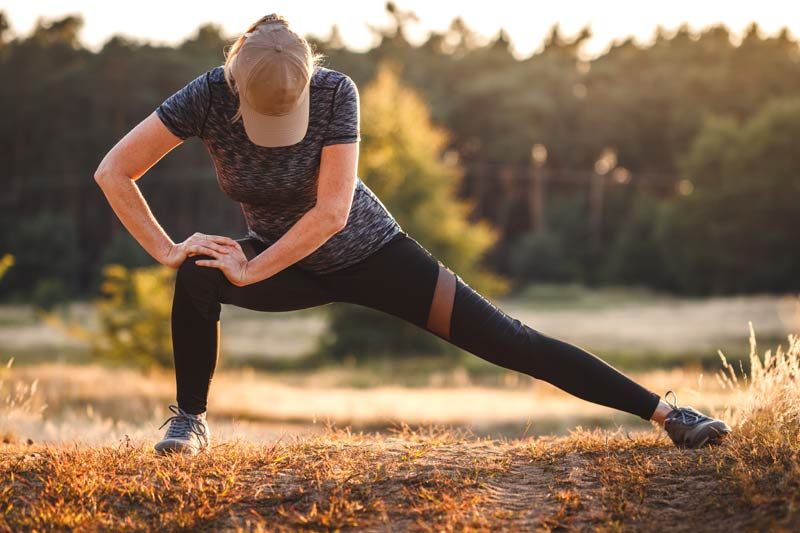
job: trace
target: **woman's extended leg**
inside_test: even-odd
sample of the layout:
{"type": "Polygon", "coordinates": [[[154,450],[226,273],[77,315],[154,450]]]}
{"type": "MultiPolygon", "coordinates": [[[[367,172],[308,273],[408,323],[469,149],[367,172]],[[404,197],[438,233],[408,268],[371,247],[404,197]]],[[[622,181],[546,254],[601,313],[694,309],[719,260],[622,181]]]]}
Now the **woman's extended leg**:
{"type": "Polygon", "coordinates": [[[452,343],[493,363],[522,372],[552,384],[582,399],[630,413],[647,420],[651,418],[660,400],[659,395],[649,391],[591,353],[577,346],[541,333],[503,312],[465,283],[457,276],[449,338],[452,343]]]}
{"type": "Polygon", "coordinates": [[[337,294],[337,298],[380,310],[402,318],[434,333],[455,345],[499,366],[518,371],[548,382],[582,399],[650,419],[659,403],[659,395],[649,391],[597,357],[578,346],[544,335],[503,312],[450,271],[413,239],[403,233],[360,263],[325,276],[327,285],[337,294]]]}
{"type": "MultiPolygon", "coordinates": [[[[318,306],[332,301],[331,295],[309,275],[296,267],[290,267],[264,281],[241,287],[230,284],[219,269],[195,265],[198,259],[212,259],[204,254],[187,258],[177,271],[171,319],[173,351],[176,375],[178,406],[187,413],[198,414],[205,411],[210,382],[213,376],[219,352],[221,302],[259,311],[286,311],[318,306]]],[[[262,251],[265,245],[254,239],[246,238],[238,241],[249,260],[262,251]]]]}

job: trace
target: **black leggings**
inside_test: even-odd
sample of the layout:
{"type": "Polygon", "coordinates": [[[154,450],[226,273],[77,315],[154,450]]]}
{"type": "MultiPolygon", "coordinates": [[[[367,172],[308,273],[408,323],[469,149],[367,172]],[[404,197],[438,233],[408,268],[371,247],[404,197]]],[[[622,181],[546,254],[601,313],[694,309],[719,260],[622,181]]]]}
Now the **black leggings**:
{"type": "MultiPolygon", "coordinates": [[[[219,319],[222,303],[259,311],[285,311],[303,309],[334,302],[348,302],[379,310],[412,323],[489,362],[548,382],[582,399],[650,419],[659,402],[659,396],[647,390],[592,354],[574,345],[546,336],[504,313],[444,266],[414,239],[402,232],[361,262],[327,274],[314,274],[293,265],[265,280],[242,287],[232,285],[218,268],[195,265],[196,260],[210,257],[203,255],[189,257],[178,269],[172,311],[172,335],[179,407],[194,415],[205,411],[210,382],[215,369],[219,348],[219,319]]],[[[238,239],[248,260],[263,251],[266,245],[253,238],[238,239]]]]}

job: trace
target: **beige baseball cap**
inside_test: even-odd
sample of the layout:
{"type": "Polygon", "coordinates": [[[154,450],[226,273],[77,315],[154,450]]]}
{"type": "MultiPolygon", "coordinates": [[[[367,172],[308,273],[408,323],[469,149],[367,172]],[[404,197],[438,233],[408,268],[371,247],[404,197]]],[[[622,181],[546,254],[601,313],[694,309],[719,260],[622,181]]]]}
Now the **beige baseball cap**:
{"type": "Polygon", "coordinates": [[[231,73],[235,81],[239,95],[241,113],[246,134],[254,144],[267,147],[278,147],[296,144],[304,138],[308,129],[310,101],[309,97],[310,79],[313,72],[313,66],[310,56],[310,49],[305,41],[281,22],[269,22],[260,25],[253,31],[245,34],[246,39],[232,60],[231,73]]]}

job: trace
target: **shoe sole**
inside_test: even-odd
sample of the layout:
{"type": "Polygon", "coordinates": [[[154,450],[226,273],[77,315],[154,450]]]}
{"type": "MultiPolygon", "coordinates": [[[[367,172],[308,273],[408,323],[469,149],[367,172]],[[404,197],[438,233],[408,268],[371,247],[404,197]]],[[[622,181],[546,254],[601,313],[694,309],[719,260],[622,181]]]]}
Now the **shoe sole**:
{"type": "Polygon", "coordinates": [[[174,439],[165,439],[156,444],[154,447],[157,453],[162,455],[172,453],[179,453],[187,455],[195,455],[199,453],[199,450],[192,446],[182,441],[174,439]]]}

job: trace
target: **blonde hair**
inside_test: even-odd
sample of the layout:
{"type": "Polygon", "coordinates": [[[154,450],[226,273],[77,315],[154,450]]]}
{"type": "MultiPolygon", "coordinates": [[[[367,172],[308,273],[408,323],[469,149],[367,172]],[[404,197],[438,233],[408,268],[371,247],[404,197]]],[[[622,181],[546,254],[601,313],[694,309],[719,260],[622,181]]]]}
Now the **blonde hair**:
{"type": "MultiPolygon", "coordinates": [[[[224,76],[227,83],[232,92],[237,92],[235,81],[231,73],[231,63],[246,40],[248,34],[264,23],[277,23],[282,24],[288,29],[289,23],[285,17],[273,13],[269,15],[264,16],[249,26],[247,30],[225,51],[224,76]]],[[[307,52],[308,66],[311,73],[319,66],[324,58],[322,54],[317,53],[311,46],[306,39],[292,31],[289,30],[305,47],[307,52]]],[[[230,122],[235,122],[241,118],[241,106],[232,118],[230,122]]]]}

